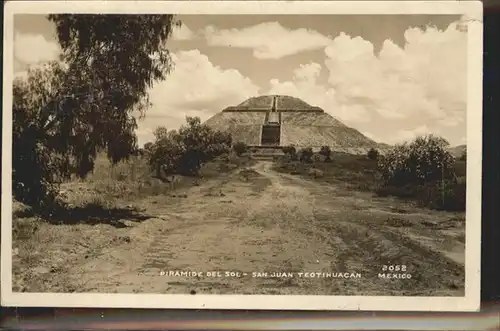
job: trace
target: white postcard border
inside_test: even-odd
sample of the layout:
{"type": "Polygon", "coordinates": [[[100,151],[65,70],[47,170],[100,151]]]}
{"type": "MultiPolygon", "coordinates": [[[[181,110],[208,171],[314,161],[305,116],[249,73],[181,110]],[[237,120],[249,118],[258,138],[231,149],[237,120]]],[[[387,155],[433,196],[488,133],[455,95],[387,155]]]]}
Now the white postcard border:
{"type": "Polygon", "coordinates": [[[213,14],[365,14],[409,14],[463,14],[467,19],[468,32],[467,149],[466,274],[465,297],[419,297],[339,296],[255,295],[181,295],[159,294],[100,294],[12,293],[12,190],[11,186],[12,138],[12,110],[13,51],[4,52],[2,164],[1,283],[1,302],[3,306],[72,307],[135,308],[212,309],[307,310],[433,311],[474,311],[479,308],[480,296],[481,208],[482,160],[482,57],[483,43],[482,16],[483,6],[480,1],[63,1],[11,1],[4,4],[4,50],[13,50],[13,14],[82,13],[118,13],[213,14]]]}

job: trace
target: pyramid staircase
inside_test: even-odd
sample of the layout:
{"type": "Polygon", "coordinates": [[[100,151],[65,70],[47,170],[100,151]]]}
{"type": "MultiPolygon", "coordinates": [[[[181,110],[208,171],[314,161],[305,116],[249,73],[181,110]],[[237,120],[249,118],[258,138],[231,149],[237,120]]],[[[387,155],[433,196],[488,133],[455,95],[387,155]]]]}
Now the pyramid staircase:
{"type": "Polygon", "coordinates": [[[281,124],[281,113],[277,111],[277,98],[275,95],[273,98],[273,102],[271,110],[266,113],[265,121],[262,127],[261,140],[261,146],[280,146],[281,124]]]}
{"type": "Polygon", "coordinates": [[[272,160],[275,156],[279,156],[284,155],[282,151],[280,146],[281,126],[281,113],[277,109],[277,98],[278,97],[274,96],[271,110],[266,113],[264,124],[262,125],[261,132],[261,141],[259,146],[252,146],[258,149],[258,151],[252,155],[257,159],[266,160],[272,160]]]}

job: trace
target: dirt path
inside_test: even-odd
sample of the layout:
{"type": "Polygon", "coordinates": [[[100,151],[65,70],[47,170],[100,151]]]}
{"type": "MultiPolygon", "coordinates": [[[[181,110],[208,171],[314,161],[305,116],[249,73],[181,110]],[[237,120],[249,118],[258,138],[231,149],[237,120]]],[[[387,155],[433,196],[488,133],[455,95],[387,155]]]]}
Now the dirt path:
{"type": "MultiPolygon", "coordinates": [[[[155,217],[140,223],[128,223],[129,227],[122,229],[110,229],[117,237],[129,239],[110,245],[94,245],[92,253],[73,253],[70,258],[61,258],[61,271],[52,273],[43,279],[52,290],[62,288],[62,283],[70,284],[69,288],[79,292],[96,292],[284,294],[391,295],[464,295],[464,224],[454,219],[451,214],[420,210],[391,199],[377,199],[366,193],[348,191],[338,186],[328,186],[271,170],[272,162],[258,162],[246,178],[236,173],[223,180],[214,180],[185,192],[187,198],[167,199],[163,195],[134,203],[155,217]],[[405,265],[412,279],[389,279],[379,278],[383,265],[405,265]],[[308,277],[298,274],[314,272],[359,274],[360,278],[308,277]],[[240,272],[240,277],[208,277],[206,273],[211,272],[240,272]],[[205,272],[201,277],[179,276],[176,271],[205,272]],[[292,272],[294,277],[271,277],[274,272],[292,272]]],[[[97,236],[86,236],[95,240],[106,236],[105,231],[97,236]]]]}

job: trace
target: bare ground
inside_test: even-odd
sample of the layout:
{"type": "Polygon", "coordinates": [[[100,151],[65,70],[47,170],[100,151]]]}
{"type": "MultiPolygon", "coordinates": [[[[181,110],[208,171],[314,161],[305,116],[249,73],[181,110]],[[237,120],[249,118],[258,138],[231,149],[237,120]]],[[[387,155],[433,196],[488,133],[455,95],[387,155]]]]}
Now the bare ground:
{"type": "MultiPolygon", "coordinates": [[[[181,293],[256,294],[379,295],[464,296],[465,227],[463,214],[457,214],[420,209],[391,198],[378,198],[366,192],[353,191],[339,185],[320,183],[271,170],[272,162],[261,161],[244,173],[237,171],[186,189],[175,196],[160,195],[148,197],[131,203],[140,210],[139,215],[125,214],[119,221],[58,225],[38,222],[32,239],[13,241],[13,290],[30,292],[181,293]],[[359,272],[362,278],[253,278],[251,272],[359,272]],[[235,271],[248,274],[240,277],[204,277],[195,278],[162,276],[161,271],[235,271]],[[406,265],[412,279],[378,279],[383,265],[406,265]]],[[[132,202],[123,200],[124,207],[132,202]]]]}

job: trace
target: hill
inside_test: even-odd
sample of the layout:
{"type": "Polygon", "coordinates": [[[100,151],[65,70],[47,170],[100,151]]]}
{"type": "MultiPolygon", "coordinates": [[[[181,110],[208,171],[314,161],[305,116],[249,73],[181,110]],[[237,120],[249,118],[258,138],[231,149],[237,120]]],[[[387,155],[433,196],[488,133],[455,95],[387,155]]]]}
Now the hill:
{"type": "Polygon", "coordinates": [[[459,145],[454,147],[450,147],[449,150],[452,155],[456,158],[458,158],[462,156],[466,151],[466,149],[467,149],[465,144],[461,145],[459,145]]]}

